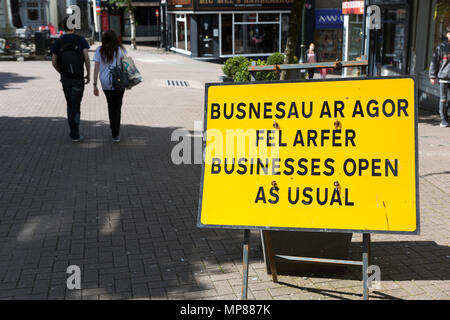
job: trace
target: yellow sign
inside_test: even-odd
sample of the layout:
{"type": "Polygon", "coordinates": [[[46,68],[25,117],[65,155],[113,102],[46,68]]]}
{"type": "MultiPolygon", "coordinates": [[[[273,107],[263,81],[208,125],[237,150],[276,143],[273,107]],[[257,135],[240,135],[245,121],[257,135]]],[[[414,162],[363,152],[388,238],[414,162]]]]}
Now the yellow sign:
{"type": "Polygon", "coordinates": [[[375,79],[241,84],[206,84],[205,142],[198,226],[231,228],[290,229],[354,232],[405,233],[419,234],[419,216],[417,170],[417,111],[415,101],[414,80],[408,77],[375,79]]]}

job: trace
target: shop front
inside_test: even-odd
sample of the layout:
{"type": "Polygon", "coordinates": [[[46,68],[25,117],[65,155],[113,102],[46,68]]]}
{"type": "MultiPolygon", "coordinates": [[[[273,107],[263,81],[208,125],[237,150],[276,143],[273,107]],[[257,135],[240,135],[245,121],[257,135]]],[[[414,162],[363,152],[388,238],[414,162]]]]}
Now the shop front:
{"type": "MultiPolygon", "coordinates": [[[[342,6],[342,13],[344,18],[343,29],[343,60],[348,61],[357,61],[362,60],[363,51],[363,42],[364,36],[363,28],[364,8],[364,1],[343,1],[342,6]]],[[[343,76],[359,76],[361,73],[359,68],[343,68],[343,76]]]]}
{"type": "MultiPolygon", "coordinates": [[[[156,42],[160,40],[159,21],[159,14],[160,2],[156,1],[141,0],[131,2],[135,8],[136,34],[136,42],[156,42]]],[[[125,42],[131,41],[131,27],[129,14],[124,7],[117,7],[110,4],[107,0],[102,0],[101,3],[100,17],[99,21],[102,32],[111,29],[125,42]]]]}
{"type": "MultiPolygon", "coordinates": [[[[381,29],[376,32],[375,50],[376,54],[376,76],[402,75],[411,75],[415,77],[419,107],[430,109],[437,112],[439,101],[439,87],[430,83],[428,71],[434,50],[445,38],[444,30],[446,26],[450,25],[450,4],[448,0],[432,0],[428,1],[416,0],[367,0],[363,1],[343,1],[342,8],[344,17],[343,40],[343,60],[358,60],[366,57],[368,49],[363,37],[364,32],[363,25],[364,10],[370,5],[378,5],[381,10],[381,29]]],[[[348,77],[357,75],[346,68],[348,77]]]]}
{"type": "MultiPolygon", "coordinates": [[[[136,32],[136,42],[156,42],[160,40],[159,21],[159,11],[160,3],[159,1],[144,0],[132,1],[135,8],[136,32]]],[[[128,12],[124,10],[123,15],[123,19],[121,22],[123,25],[123,41],[131,41],[131,31],[130,18],[128,12]]]]}
{"type": "Polygon", "coordinates": [[[450,2],[447,0],[432,0],[428,1],[416,0],[413,3],[413,21],[410,30],[411,35],[409,56],[411,57],[409,63],[409,73],[415,76],[416,82],[416,86],[418,89],[418,98],[420,107],[430,109],[438,114],[439,98],[439,86],[431,84],[429,78],[429,69],[431,60],[435,49],[445,38],[445,28],[450,25],[450,2]]]}
{"type": "Polygon", "coordinates": [[[234,0],[223,1],[219,0],[168,0],[168,7],[171,50],[195,57],[214,58],[225,58],[238,55],[251,57],[268,56],[275,52],[283,51],[285,46],[291,4],[293,0],[256,0],[252,1],[234,0]]]}
{"type": "Polygon", "coordinates": [[[381,30],[376,33],[376,38],[375,42],[376,48],[376,75],[397,75],[409,73],[409,53],[410,29],[412,14],[412,1],[406,0],[370,0],[368,5],[376,5],[380,7],[381,13],[381,30]]]}
{"type": "Polygon", "coordinates": [[[319,56],[320,61],[325,62],[340,60],[342,59],[342,44],[343,36],[342,32],[344,20],[341,8],[315,8],[315,20],[314,43],[319,53],[320,57],[319,56]]]}

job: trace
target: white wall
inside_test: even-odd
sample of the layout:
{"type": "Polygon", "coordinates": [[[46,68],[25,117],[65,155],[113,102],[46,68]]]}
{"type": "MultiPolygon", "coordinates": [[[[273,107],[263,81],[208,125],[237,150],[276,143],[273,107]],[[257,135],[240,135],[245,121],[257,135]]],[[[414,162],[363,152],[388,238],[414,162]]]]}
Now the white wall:
{"type": "Polygon", "coordinates": [[[4,32],[7,31],[6,28],[11,28],[12,26],[12,18],[10,5],[9,0],[0,0],[0,32],[4,32]]]}

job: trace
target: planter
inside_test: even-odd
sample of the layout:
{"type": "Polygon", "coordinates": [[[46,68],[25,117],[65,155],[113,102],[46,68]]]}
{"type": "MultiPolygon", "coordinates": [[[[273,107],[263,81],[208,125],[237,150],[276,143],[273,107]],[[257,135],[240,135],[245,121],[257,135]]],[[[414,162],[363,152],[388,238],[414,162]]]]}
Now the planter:
{"type": "Polygon", "coordinates": [[[232,77],[224,76],[219,76],[219,81],[222,82],[234,82],[232,77]]]}
{"type": "MultiPolygon", "coordinates": [[[[347,260],[352,237],[352,233],[322,232],[277,231],[271,231],[271,238],[273,251],[275,255],[285,255],[303,257],[321,258],[347,260]]],[[[276,258],[277,273],[280,275],[289,275],[298,276],[342,273],[347,271],[347,266],[343,265],[339,265],[299,262],[294,262],[276,258]]],[[[267,248],[262,232],[261,231],[262,242],[264,246],[264,258],[267,273],[271,274],[270,266],[266,256],[267,248]]]]}

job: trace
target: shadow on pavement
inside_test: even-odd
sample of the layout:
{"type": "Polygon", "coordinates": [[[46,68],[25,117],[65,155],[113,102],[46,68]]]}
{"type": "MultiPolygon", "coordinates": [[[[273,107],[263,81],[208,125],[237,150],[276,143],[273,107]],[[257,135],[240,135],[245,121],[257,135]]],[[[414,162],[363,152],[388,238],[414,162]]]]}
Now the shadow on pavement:
{"type": "Polygon", "coordinates": [[[36,77],[32,77],[24,76],[21,75],[16,73],[4,72],[0,72],[0,90],[14,89],[15,88],[10,86],[18,83],[24,83],[34,79],[36,79],[36,77]]]}
{"type": "Polygon", "coordinates": [[[437,104],[434,112],[430,111],[432,110],[419,108],[418,117],[418,122],[420,123],[424,123],[429,124],[435,126],[439,126],[440,122],[439,110],[439,106],[437,104]]]}
{"type": "MultiPolygon", "coordinates": [[[[164,298],[167,294],[171,298],[183,297],[183,292],[212,289],[199,280],[206,275],[223,274],[229,271],[225,265],[234,259],[241,259],[242,231],[202,229],[197,228],[197,208],[199,197],[200,165],[173,165],[171,159],[171,149],[178,142],[171,142],[171,133],[177,128],[155,128],[122,124],[120,144],[112,144],[108,122],[83,121],[80,130],[86,141],[75,144],[69,140],[67,120],[63,118],[22,118],[0,117],[0,153],[2,157],[0,164],[0,277],[0,297],[24,297],[32,294],[51,299],[96,296],[121,299],[136,297],[164,298]],[[80,266],[82,271],[82,290],[66,291],[66,268],[74,264],[80,266]]],[[[260,254],[252,254],[253,261],[261,258],[260,254]]]]}
{"type": "MultiPolygon", "coordinates": [[[[278,283],[285,286],[298,289],[304,291],[318,294],[323,295],[324,300],[325,299],[351,300],[355,300],[354,296],[355,297],[363,298],[363,294],[361,292],[360,294],[352,292],[337,290],[322,289],[318,288],[303,287],[280,281],[278,283]]],[[[398,300],[398,298],[378,291],[369,291],[369,299],[395,300],[398,300]]],[[[361,287],[361,291],[363,290],[361,287]]]]}
{"type": "MultiPolygon", "coordinates": [[[[172,147],[178,143],[170,140],[175,127],[161,128],[122,124],[120,144],[113,144],[110,137],[109,124],[101,121],[82,121],[81,131],[85,138],[84,142],[74,144],[69,140],[67,120],[63,118],[22,118],[0,117],[0,270],[0,298],[76,299],[94,297],[108,299],[146,298],[161,299],[183,299],[186,292],[215,290],[208,277],[241,271],[243,231],[237,230],[200,229],[196,227],[201,165],[174,165],[171,160],[172,147]],[[82,290],[66,290],[67,270],[68,265],[79,265],[82,271],[82,290]]],[[[407,280],[449,280],[448,267],[450,249],[430,241],[372,242],[373,264],[379,265],[382,271],[382,279],[407,280]]],[[[262,263],[262,254],[259,232],[254,231],[251,240],[250,263],[262,263]]],[[[361,269],[355,268],[339,277],[345,279],[361,279],[361,269]]],[[[352,256],[360,251],[360,243],[352,243],[352,256]]]]}

